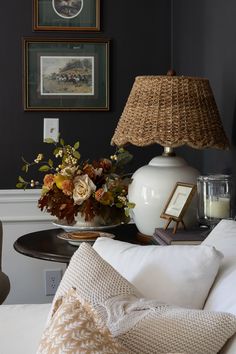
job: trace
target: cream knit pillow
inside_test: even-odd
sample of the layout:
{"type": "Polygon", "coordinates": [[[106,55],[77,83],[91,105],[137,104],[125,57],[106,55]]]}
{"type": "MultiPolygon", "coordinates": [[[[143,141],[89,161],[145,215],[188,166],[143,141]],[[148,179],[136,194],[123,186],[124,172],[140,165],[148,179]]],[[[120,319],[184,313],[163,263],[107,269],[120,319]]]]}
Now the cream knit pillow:
{"type": "Polygon", "coordinates": [[[108,327],[113,335],[119,340],[121,344],[135,354],[185,353],[186,354],[216,354],[236,331],[236,316],[228,313],[218,312],[214,312],[203,310],[193,310],[177,307],[159,304],[156,300],[139,299],[133,296],[126,297],[122,296],[107,300],[105,305],[107,312],[108,320],[108,327]]]}
{"type": "Polygon", "coordinates": [[[76,252],[63,278],[56,295],[51,313],[51,317],[58,298],[66,294],[71,287],[75,287],[77,293],[84,301],[89,302],[96,311],[102,322],[107,325],[112,335],[116,337],[121,344],[131,352],[135,354],[185,353],[190,354],[213,354],[218,352],[224,344],[236,331],[236,316],[225,313],[186,309],[179,307],[169,306],[154,300],[143,299],[136,289],[105,261],[95,251],[89,244],[83,243],[76,252]]]}
{"type": "Polygon", "coordinates": [[[131,294],[141,295],[136,288],[131,284],[117,272],[115,271],[113,267],[100,257],[96,251],[87,243],[82,243],[78,249],[74,254],[66,271],[61,281],[53,300],[51,310],[49,314],[48,321],[49,321],[52,315],[54,306],[58,298],[66,294],[70,288],[75,288],[81,298],[95,306],[99,303],[103,303],[107,299],[117,295],[124,294],[124,295],[131,294]]]}

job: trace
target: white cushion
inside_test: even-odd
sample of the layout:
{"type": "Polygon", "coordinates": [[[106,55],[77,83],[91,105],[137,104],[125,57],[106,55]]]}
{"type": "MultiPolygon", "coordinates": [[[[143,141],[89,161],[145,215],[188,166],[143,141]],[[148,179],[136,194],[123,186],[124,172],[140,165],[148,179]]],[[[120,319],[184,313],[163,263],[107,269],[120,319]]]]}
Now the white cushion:
{"type": "Polygon", "coordinates": [[[51,309],[49,313],[47,324],[49,323],[53,314],[53,310],[57,300],[68,292],[69,289],[76,288],[77,293],[86,301],[94,305],[100,302],[104,302],[108,298],[121,294],[139,294],[136,288],[117,272],[113,270],[115,269],[101,257],[98,254],[88,243],[83,242],[78,249],[73,255],[69,265],[65,272],[54,297],[51,309]]]}
{"type": "Polygon", "coordinates": [[[98,238],[93,246],[95,250],[123,276],[129,281],[141,292],[144,297],[156,299],[161,302],[189,308],[202,309],[206,298],[218,271],[222,256],[214,247],[206,246],[181,246],[142,246],[105,238],[98,238]]]}
{"type": "MultiPolygon", "coordinates": [[[[205,304],[204,309],[218,311],[222,311],[229,312],[236,315],[236,221],[230,220],[222,220],[213,230],[202,244],[215,246],[215,247],[224,254],[224,258],[220,267],[218,275],[205,304]]],[[[236,335],[232,339],[221,353],[234,354],[236,353],[236,335]]]]}
{"type": "Polygon", "coordinates": [[[204,245],[212,245],[216,247],[224,256],[217,278],[207,300],[204,308],[209,310],[224,311],[236,314],[236,244],[236,222],[232,220],[222,220],[213,230],[209,235],[203,242],[204,245]]]}
{"type": "Polygon", "coordinates": [[[29,304],[25,305],[0,305],[0,354],[32,354],[36,352],[46,321],[51,304],[29,304]]]}
{"type": "Polygon", "coordinates": [[[115,338],[123,344],[124,350],[120,349],[119,353],[153,354],[164,353],[212,354],[218,352],[224,344],[236,331],[236,316],[226,313],[187,309],[160,304],[158,300],[149,300],[142,298],[137,290],[110,265],[87,243],[83,243],[74,255],[64,275],[56,296],[65,294],[64,299],[59,299],[54,305],[53,315],[48,327],[45,331],[40,346],[39,353],[79,353],[98,353],[102,354],[117,353],[116,347],[112,350],[109,345],[104,343],[102,332],[96,334],[97,340],[91,333],[94,329],[93,322],[89,321],[85,312],[81,314],[81,305],[90,303],[89,309],[99,318],[97,322],[101,324],[103,329],[105,324],[115,338]],[[72,291],[71,286],[77,289],[72,291]],[[99,348],[96,346],[99,339],[99,348]]]}

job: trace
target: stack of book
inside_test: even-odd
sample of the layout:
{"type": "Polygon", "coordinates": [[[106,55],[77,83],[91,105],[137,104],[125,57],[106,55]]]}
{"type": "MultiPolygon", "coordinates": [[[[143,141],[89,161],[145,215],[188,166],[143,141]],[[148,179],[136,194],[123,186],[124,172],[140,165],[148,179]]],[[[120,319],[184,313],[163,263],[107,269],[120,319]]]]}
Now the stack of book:
{"type": "Polygon", "coordinates": [[[186,244],[197,245],[199,244],[206,238],[207,234],[206,230],[202,229],[189,229],[191,230],[178,229],[176,233],[174,234],[172,229],[169,229],[165,230],[162,228],[156,228],[152,238],[153,243],[160,245],[182,245],[186,244]]]}

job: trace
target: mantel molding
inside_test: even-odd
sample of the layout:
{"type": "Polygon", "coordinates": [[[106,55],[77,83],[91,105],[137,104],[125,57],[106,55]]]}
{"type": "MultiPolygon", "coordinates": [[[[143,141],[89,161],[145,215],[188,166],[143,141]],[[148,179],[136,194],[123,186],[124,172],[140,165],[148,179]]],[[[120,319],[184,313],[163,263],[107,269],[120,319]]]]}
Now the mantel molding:
{"type": "Polygon", "coordinates": [[[47,213],[41,211],[37,206],[38,200],[40,196],[41,191],[40,189],[24,190],[13,189],[11,190],[0,190],[0,217],[1,221],[6,222],[21,222],[32,221],[30,222],[39,221],[49,221],[53,220],[53,217],[47,213]]]}

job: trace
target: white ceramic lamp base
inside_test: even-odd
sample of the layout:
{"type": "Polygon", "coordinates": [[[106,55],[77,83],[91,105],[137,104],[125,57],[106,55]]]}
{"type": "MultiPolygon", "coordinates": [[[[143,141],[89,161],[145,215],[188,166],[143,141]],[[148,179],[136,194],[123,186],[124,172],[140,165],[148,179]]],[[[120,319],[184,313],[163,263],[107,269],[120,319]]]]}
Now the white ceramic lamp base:
{"type": "MultiPolygon", "coordinates": [[[[180,157],[164,156],[159,156],[152,159],[149,164],[138,169],[132,177],[133,180],[129,187],[128,197],[130,202],[135,202],[135,207],[132,212],[133,219],[139,231],[146,235],[153,235],[155,228],[162,227],[166,224],[166,220],[161,219],[160,216],[174,187],[177,182],[191,183],[196,184],[199,171],[187,165],[186,161],[180,157]]],[[[192,201],[183,219],[187,228],[197,224],[197,208],[196,195],[192,201]]]]}

